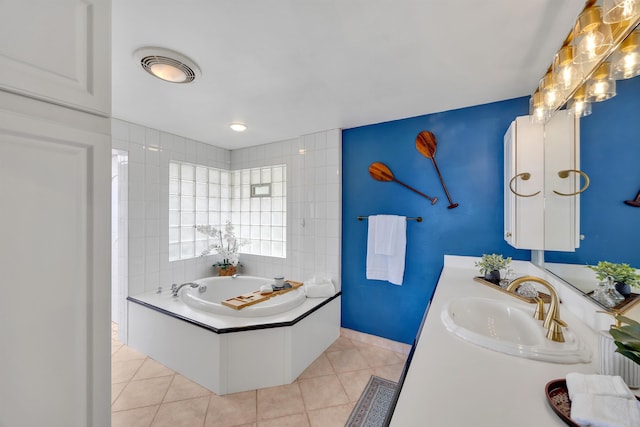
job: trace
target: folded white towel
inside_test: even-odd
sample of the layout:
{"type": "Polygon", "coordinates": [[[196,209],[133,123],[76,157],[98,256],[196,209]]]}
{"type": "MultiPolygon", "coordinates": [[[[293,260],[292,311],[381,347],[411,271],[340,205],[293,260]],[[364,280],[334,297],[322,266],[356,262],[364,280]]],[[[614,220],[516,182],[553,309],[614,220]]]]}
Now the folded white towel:
{"type": "Polygon", "coordinates": [[[377,216],[369,216],[367,247],[366,272],[367,279],[374,280],[386,280],[393,284],[401,285],[403,280],[405,264],[406,244],[406,217],[402,216],[386,215],[379,215],[377,216]],[[378,253],[377,249],[378,235],[382,233],[386,236],[380,239],[380,252],[390,253],[390,255],[378,253]],[[387,243],[393,247],[387,247],[387,243]]]}
{"type": "Polygon", "coordinates": [[[582,426],[601,427],[635,427],[640,426],[640,408],[637,401],[621,397],[605,395],[596,395],[584,393],[576,393],[572,398],[571,412],[570,416],[572,420],[582,426]]]}
{"type": "Polygon", "coordinates": [[[567,388],[569,393],[569,397],[573,402],[574,395],[579,393],[595,395],[618,397],[635,400],[635,396],[630,390],[622,378],[618,376],[582,374],[578,373],[569,373],[566,377],[567,388]]]}
{"type": "Polygon", "coordinates": [[[335,289],[332,283],[322,283],[324,284],[309,285],[305,284],[304,288],[306,296],[309,298],[323,298],[332,297],[335,293],[335,289]]]}

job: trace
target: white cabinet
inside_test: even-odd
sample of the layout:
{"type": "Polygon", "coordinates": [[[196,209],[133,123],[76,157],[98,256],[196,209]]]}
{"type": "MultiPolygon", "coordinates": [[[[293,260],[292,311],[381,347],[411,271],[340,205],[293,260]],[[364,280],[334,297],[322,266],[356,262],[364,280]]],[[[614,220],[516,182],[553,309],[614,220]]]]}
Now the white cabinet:
{"type": "Polygon", "coordinates": [[[0,89],[108,117],[110,113],[111,70],[110,51],[110,0],[67,0],[45,1],[23,0],[2,0],[0,4],[0,89]]]}
{"type": "Polygon", "coordinates": [[[512,246],[519,249],[565,251],[574,251],[579,245],[579,194],[577,194],[580,184],[579,159],[579,139],[578,120],[562,112],[557,114],[545,125],[531,123],[528,116],[517,117],[511,124],[504,137],[504,239],[512,246]]]}
{"type": "Polygon", "coordinates": [[[544,129],[542,125],[531,123],[528,116],[522,116],[512,122],[504,137],[504,175],[505,179],[504,194],[504,238],[511,246],[521,249],[529,249],[544,250],[544,129]]]}
{"type": "Polygon", "coordinates": [[[0,309],[0,426],[106,427],[110,426],[110,181],[110,56],[108,51],[110,32],[109,0],[60,0],[56,1],[2,0],[0,6],[0,262],[2,267],[0,309]]]}

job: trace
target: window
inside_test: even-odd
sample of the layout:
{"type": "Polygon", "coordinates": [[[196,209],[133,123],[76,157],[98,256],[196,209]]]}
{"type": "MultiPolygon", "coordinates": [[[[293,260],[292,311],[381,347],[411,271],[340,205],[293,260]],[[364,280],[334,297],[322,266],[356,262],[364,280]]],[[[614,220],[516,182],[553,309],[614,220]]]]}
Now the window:
{"type": "Polygon", "coordinates": [[[209,237],[195,230],[194,225],[201,224],[219,227],[231,219],[237,236],[250,241],[249,245],[244,246],[240,249],[241,253],[279,257],[286,257],[286,165],[239,170],[233,172],[189,163],[169,162],[169,261],[198,257],[213,242],[209,237]],[[260,189],[270,188],[269,195],[259,191],[252,196],[252,187],[260,189]]]}

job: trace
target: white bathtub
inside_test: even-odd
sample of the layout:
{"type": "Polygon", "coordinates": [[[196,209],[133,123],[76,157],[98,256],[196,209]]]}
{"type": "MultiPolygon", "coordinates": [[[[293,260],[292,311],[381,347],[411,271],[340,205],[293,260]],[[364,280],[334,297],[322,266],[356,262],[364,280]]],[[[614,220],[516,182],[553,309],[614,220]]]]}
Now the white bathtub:
{"type": "Polygon", "coordinates": [[[294,290],[241,310],[237,310],[221,305],[219,301],[259,289],[260,285],[268,283],[270,279],[240,276],[236,278],[209,278],[193,281],[208,288],[204,293],[198,292],[201,288],[182,287],[178,299],[167,289],[159,293],[151,292],[128,297],[128,345],[146,354],[168,367],[220,395],[287,384],[292,382],[339,337],[340,329],[341,292],[329,298],[305,298],[302,291],[294,290]],[[278,311],[270,314],[261,310],[263,303],[265,308],[278,311]],[[223,315],[214,311],[224,309],[223,315]]]}
{"type": "Polygon", "coordinates": [[[213,277],[197,280],[193,282],[201,286],[197,288],[183,287],[180,291],[180,297],[185,304],[192,308],[216,314],[238,317],[260,317],[283,313],[301,305],[305,300],[305,294],[302,287],[283,294],[274,296],[265,301],[237,310],[220,303],[224,300],[255,291],[260,289],[261,285],[274,284],[274,280],[251,276],[237,276],[236,278],[230,277],[213,277]]]}

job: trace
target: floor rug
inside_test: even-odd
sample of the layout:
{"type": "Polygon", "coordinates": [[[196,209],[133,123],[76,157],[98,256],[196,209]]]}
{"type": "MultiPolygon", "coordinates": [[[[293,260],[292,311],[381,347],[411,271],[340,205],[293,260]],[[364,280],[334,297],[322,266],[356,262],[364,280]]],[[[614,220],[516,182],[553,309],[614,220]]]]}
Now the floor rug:
{"type": "Polygon", "coordinates": [[[346,427],[382,427],[388,411],[395,393],[397,383],[372,375],[369,381],[353,410],[345,426],[346,427]]]}

